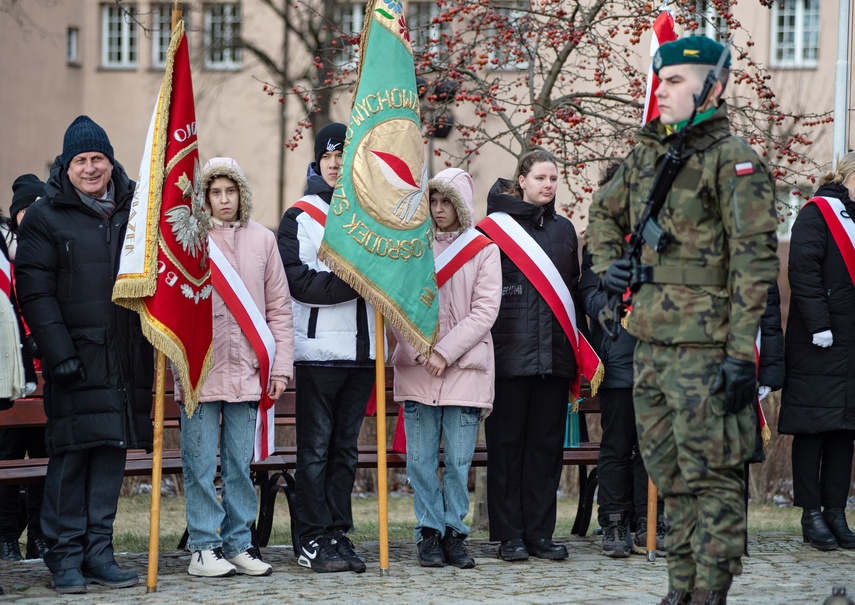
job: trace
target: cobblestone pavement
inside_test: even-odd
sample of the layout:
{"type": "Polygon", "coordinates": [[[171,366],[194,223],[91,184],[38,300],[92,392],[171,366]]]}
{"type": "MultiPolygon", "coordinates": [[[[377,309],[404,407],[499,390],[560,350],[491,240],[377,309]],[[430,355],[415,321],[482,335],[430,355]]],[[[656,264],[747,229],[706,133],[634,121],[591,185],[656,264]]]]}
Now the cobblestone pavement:
{"type": "MultiPolygon", "coordinates": [[[[615,560],[602,556],[597,537],[556,540],[568,544],[570,558],[557,562],[534,560],[509,564],[495,558],[496,545],[484,540],[473,540],[469,547],[478,565],[472,570],[419,568],[412,543],[392,543],[388,574],[380,573],[378,542],[357,543],[357,551],[366,561],[369,571],[360,575],[349,573],[319,574],[299,566],[290,548],[282,546],[262,548],[263,557],[275,566],[272,576],[257,578],[241,576],[219,579],[194,578],[185,573],[190,554],[182,552],[161,553],[156,593],[145,592],[147,554],[117,554],[118,562],[139,572],[142,584],[134,588],[113,590],[94,585],[86,595],[59,595],[49,588],[50,575],[41,561],[14,563],[0,561],[0,584],[6,591],[0,602],[47,605],[128,605],[132,604],[279,605],[286,603],[420,604],[577,604],[581,605],[632,604],[656,604],[666,591],[667,580],[664,557],[649,563],[643,554],[615,560]]],[[[732,605],[821,605],[835,585],[848,585],[847,595],[855,595],[855,550],[817,551],[802,544],[799,535],[770,533],[751,536],[744,574],[736,580],[727,601],[732,605]]]]}

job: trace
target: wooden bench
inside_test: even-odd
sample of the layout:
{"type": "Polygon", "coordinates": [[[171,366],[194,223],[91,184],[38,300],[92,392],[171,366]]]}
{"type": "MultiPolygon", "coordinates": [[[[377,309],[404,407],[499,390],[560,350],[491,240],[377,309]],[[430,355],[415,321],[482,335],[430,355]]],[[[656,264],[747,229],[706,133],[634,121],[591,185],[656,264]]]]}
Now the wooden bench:
{"type": "MultiPolygon", "coordinates": [[[[295,524],[295,488],[296,448],[292,446],[279,446],[265,461],[252,463],[251,468],[254,483],[259,489],[259,513],[254,530],[254,543],[260,546],[267,546],[272,530],[274,511],[278,493],[282,492],[287,500],[292,522],[292,535],[297,537],[299,529],[295,524]]],[[[588,441],[586,415],[600,411],[596,398],[585,397],[580,404],[580,446],[563,449],[563,465],[579,466],[579,501],[572,533],[579,536],[586,535],[592,515],[594,494],[597,484],[597,461],[600,443],[588,441]]],[[[46,421],[41,394],[41,387],[30,397],[16,401],[11,409],[0,412],[0,427],[22,427],[43,426],[46,421]]],[[[0,484],[17,484],[44,481],[48,458],[29,459],[0,461],[0,484]]],[[[295,425],[295,393],[292,385],[275,405],[275,419],[278,427],[295,425]]],[[[140,450],[129,450],[125,470],[125,476],[151,476],[152,455],[140,450]]],[[[171,376],[168,376],[164,413],[166,429],[178,429],[181,412],[172,394],[171,376]]],[[[164,448],[161,471],[165,474],[182,474],[181,454],[179,448],[164,448]]],[[[359,445],[358,468],[375,469],[377,465],[377,443],[367,443],[359,445]]],[[[386,417],[395,418],[401,408],[392,400],[393,369],[386,368],[386,417]]],[[[401,469],[406,467],[406,455],[387,448],[387,468],[401,469]]],[[[478,443],[472,462],[473,468],[486,467],[488,462],[485,443],[478,443]]]]}

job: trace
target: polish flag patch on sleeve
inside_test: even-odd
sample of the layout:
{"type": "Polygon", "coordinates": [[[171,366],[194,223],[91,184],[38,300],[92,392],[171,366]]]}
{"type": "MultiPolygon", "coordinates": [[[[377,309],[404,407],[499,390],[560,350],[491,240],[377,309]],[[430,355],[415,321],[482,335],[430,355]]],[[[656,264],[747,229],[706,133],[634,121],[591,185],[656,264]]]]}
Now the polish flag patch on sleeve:
{"type": "Polygon", "coordinates": [[[742,176],[749,175],[754,173],[754,167],[752,162],[747,161],[745,162],[741,162],[734,165],[736,176],[742,176]]]}

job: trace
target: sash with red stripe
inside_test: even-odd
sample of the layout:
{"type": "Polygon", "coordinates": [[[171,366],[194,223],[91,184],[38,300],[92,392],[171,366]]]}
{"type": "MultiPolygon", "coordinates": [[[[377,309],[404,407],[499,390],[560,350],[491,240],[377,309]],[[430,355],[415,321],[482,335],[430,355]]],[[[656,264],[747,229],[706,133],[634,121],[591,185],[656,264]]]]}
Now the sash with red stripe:
{"type": "MultiPolygon", "coordinates": [[[[463,266],[481,250],[491,243],[490,239],[473,228],[469,228],[458,236],[442,253],[435,258],[435,270],[437,278],[437,287],[441,288],[455,272],[463,266]]],[[[406,453],[406,441],[403,410],[398,415],[392,446],[394,452],[406,453]]]]}
{"type": "Polygon", "coordinates": [[[855,285],[855,221],[849,216],[844,204],[839,199],[828,197],[819,196],[810,199],[805,205],[813,203],[819,208],[832,235],[834,240],[840,251],[850,277],[855,285]]]}
{"type": "Polygon", "coordinates": [[[271,366],[275,355],[275,340],[262,312],[258,308],[241,278],[225,257],[211,237],[208,238],[213,286],[225,303],[249,341],[258,358],[262,393],[256,420],[254,458],[257,462],[266,459],[274,449],[274,431],[275,419],[274,403],[267,394],[269,383],[271,366]]]}
{"type": "Polygon", "coordinates": [[[7,297],[9,297],[11,293],[12,274],[11,273],[11,263],[4,255],[0,254],[0,291],[7,297]]]}
{"type": "Polygon", "coordinates": [[[314,200],[312,199],[302,199],[293,204],[293,207],[301,209],[308,214],[323,227],[325,227],[328,209],[328,205],[322,205],[314,200]]]}
{"type": "Polygon", "coordinates": [[[570,292],[552,261],[532,237],[508,214],[501,212],[495,212],[484,218],[478,225],[500,248],[523,273],[547,303],[573,346],[578,369],[577,374],[571,385],[571,392],[578,398],[580,390],[580,373],[593,382],[604,370],[598,355],[577,328],[575,305],[570,292]]]}
{"type": "Polygon", "coordinates": [[[435,260],[435,270],[437,278],[437,286],[440,287],[445,284],[450,277],[483,248],[490,244],[491,240],[473,228],[469,228],[458,236],[435,260]]]}
{"type": "MultiPolygon", "coordinates": [[[[768,427],[764,412],[758,395],[757,402],[758,423],[764,448],[771,438],[771,432],[768,427]]],[[[758,373],[759,375],[761,339],[761,328],[759,328],[755,339],[755,346],[754,350],[755,354],[755,359],[758,373]]]]}

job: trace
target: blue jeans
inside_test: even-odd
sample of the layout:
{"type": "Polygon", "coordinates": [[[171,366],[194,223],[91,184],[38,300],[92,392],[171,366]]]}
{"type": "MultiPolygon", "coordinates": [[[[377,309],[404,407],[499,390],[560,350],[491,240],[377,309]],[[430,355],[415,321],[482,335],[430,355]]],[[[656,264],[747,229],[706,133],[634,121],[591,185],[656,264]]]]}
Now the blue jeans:
{"type": "Polygon", "coordinates": [[[417,522],[414,533],[416,542],[421,541],[421,528],[435,529],[444,535],[447,526],[465,536],[471,530],[462,522],[469,510],[468,475],[476,443],[481,412],[479,408],[464,406],[430,406],[407,400],[404,404],[405,427],[407,442],[407,472],[408,480],[414,491],[414,510],[417,522]],[[442,436],[444,447],[444,468],[441,485],[438,474],[440,442],[442,436]]]}
{"type": "Polygon", "coordinates": [[[181,439],[182,463],[185,481],[186,514],[189,536],[187,547],[190,551],[211,549],[222,547],[227,558],[231,558],[251,547],[251,527],[257,516],[258,501],[250,473],[258,402],[218,402],[199,403],[191,419],[187,417],[185,407],[181,405],[181,439]],[[218,435],[220,442],[220,459],[222,479],[222,503],[218,501],[215,484],[218,435]],[[219,424],[222,413],[222,430],[219,424]]]}

